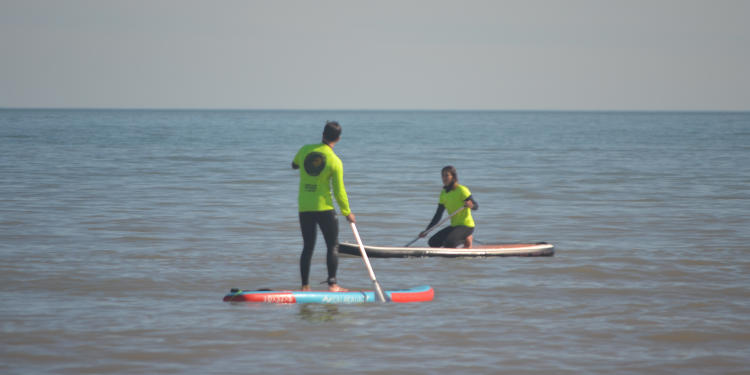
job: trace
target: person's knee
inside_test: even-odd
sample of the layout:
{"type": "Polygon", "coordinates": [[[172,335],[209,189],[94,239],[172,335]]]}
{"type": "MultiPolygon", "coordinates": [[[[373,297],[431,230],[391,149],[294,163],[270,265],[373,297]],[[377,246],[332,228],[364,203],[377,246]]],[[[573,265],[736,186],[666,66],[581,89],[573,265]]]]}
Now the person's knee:
{"type": "Polygon", "coordinates": [[[445,246],[447,248],[457,248],[458,246],[459,245],[463,243],[463,241],[447,240],[446,239],[445,246]]]}
{"type": "Polygon", "coordinates": [[[428,240],[428,245],[431,247],[441,247],[442,245],[441,240],[435,237],[433,237],[428,240]]]}
{"type": "Polygon", "coordinates": [[[444,242],[444,246],[448,248],[455,248],[459,246],[457,245],[463,244],[463,238],[459,236],[454,232],[452,233],[448,236],[447,237],[444,242]]]}

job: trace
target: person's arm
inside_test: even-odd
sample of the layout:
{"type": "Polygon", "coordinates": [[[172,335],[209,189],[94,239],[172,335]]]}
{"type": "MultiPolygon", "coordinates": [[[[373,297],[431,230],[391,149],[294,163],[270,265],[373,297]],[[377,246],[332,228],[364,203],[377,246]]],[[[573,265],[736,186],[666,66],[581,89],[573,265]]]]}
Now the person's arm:
{"type": "Polygon", "coordinates": [[[466,206],[473,210],[478,210],[478,203],[474,200],[473,195],[470,195],[469,197],[464,200],[466,206]]]}
{"type": "Polygon", "coordinates": [[[441,204],[439,204],[433,217],[431,221],[427,227],[424,231],[420,233],[420,237],[422,237],[426,236],[426,231],[430,228],[437,224],[442,216],[444,211],[445,211],[445,206],[441,204]]]}
{"type": "Polygon", "coordinates": [[[445,210],[445,206],[441,204],[439,204],[433,217],[426,229],[428,229],[437,224],[441,218],[443,213],[445,210]]]}
{"type": "Polygon", "coordinates": [[[293,169],[298,169],[301,167],[299,166],[303,164],[302,156],[306,153],[302,150],[306,150],[306,146],[303,146],[298,150],[293,159],[291,163],[292,170],[293,169]]]}
{"type": "Polygon", "coordinates": [[[354,217],[351,213],[349,205],[348,198],[343,179],[343,165],[337,162],[336,165],[332,166],[332,170],[331,179],[334,196],[338,204],[342,215],[346,217],[349,221],[354,222],[354,217]]]}

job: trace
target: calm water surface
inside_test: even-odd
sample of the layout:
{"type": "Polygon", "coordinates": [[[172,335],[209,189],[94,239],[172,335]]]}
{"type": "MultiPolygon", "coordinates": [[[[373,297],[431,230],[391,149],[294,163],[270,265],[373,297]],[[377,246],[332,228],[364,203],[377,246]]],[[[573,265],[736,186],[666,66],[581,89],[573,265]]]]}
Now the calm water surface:
{"type": "MultiPolygon", "coordinates": [[[[0,110],[0,374],[245,374],[249,373],[484,374],[731,374],[750,370],[750,113],[401,112],[0,110]],[[437,294],[431,303],[342,306],[283,306],[222,303],[220,298],[231,288],[296,288],[299,283],[298,259],[301,248],[296,209],[297,174],[288,165],[301,144],[318,142],[325,120],[340,120],[344,136],[335,149],[344,162],[347,191],[364,242],[376,245],[401,245],[413,239],[434,214],[440,187],[440,167],[453,164],[478,201],[476,240],[487,242],[549,241],[557,246],[552,258],[422,259],[372,259],[374,271],[386,290],[430,284],[437,294]]],[[[345,287],[362,290],[371,286],[360,258],[341,258],[338,278],[345,287]]],[[[325,280],[325,253],[321,238],[313,260],[312,280],[325,280]]],[[[347,225],[341,224],[341,240],[353,241],[347,225]]]]}

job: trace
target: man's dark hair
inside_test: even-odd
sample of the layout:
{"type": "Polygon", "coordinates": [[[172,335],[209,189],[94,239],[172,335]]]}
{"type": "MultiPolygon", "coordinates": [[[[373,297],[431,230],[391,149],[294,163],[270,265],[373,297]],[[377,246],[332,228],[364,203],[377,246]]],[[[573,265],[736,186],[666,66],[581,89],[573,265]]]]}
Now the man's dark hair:
{"type": "Polygon", "coordinates": [[[338,140],[340,136],[342,131],[341,127],[338,122],[334,121],[327,121],[323,133],[323,142],[333,142],[338,140]]]}

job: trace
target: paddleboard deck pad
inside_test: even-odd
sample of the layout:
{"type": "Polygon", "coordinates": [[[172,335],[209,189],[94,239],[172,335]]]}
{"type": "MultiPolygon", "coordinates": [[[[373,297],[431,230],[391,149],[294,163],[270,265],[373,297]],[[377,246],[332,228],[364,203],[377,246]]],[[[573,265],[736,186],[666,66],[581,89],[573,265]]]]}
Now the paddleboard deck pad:
{"type": "MultiPolygon", "coordinates": [[[[223,299],[224,302],[251,302],[285,304],[301,304],[308,303],[331,304],[356,304],[377,302],[378,301],[374,291],[353,291],[341,292],[319,291],[307,291],[289,290],[283,291],[261,290],[250,291],[246,290],[232,289],[223,299]]],[[[415,288],[400,290],[384,291],[387,300],[391,302],[403,303],[432,301],[434,297],[434,291],[432,287],[428,286],[420,286],[415,288]]]]}
{"type": "MultiPolygon", "coordinates": [[[[523,256],[527,257],[540,256],[554,256],[554,245],[544,242],[532,243],[494,244],[485,244],[474,246],[470,249],[458,248],[405,247],[369,246],[365,245],[365,250],[368,256],[374,258],[394,258],[417,257],[492,257],[523,256]]],[[[339,253],[356,256],[360,256],[360,250],[357,244],[341,242],[339,248],[339,253]]]]}

